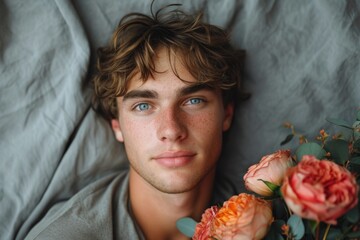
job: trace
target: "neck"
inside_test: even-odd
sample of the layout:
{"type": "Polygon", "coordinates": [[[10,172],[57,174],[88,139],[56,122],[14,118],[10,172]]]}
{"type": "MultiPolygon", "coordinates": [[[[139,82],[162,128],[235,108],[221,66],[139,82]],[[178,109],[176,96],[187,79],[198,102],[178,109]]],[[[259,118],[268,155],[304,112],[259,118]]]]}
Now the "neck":
{"type": "Polygon", "coordinates": [[[210,173],[193,189],[189,191],[175,194],[162,192],[150,185],[132,169],[130,169],[129,194],[131,207],[136,221],[143,233],[146,239],[152,240],[153,239],[188,239],[178,231],[176,227],[176,221],[183,217],[190,217],[199,222],[202,214],[209,205],[211,198],[215,173],[215,171],[210,173]]]}

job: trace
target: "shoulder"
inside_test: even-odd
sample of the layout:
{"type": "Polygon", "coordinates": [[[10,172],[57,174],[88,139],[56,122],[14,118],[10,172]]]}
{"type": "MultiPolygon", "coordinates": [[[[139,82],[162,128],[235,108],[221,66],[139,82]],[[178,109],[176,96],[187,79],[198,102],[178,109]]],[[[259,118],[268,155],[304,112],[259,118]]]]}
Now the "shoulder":
{"type": "Polygon", "coordinates": [[[131,235],[136,234],[136,228],[130,215],[127,207],[128,197],[128,172],[124,171],[115,175],[110,176],[101,179],[91,184],[72,197],[72,198],[65,202],[58,203],[51,208],[45,216],[29,233],[26,240],[35,239],[111,239],[120,233],[115,232],[122,226],[122,234],[131,235]],[[123,226],[127,226],[125,230],[123,226]]]}

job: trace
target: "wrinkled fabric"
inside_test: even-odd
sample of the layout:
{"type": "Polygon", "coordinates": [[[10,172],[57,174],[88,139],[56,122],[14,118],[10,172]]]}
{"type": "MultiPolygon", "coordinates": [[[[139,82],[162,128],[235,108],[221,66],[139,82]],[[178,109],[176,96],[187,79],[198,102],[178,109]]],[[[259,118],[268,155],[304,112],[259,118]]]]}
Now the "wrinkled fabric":
{"type": "Polygon", "coordinates": [[[79,240],[128,239],[137,239],[141,240],[145,239],[139,228],[132,217],[132,213],[129,206],[129,196],[128,187],[129,177],[127,171],[123,171],[118,173],[101,179],[90,184],[70,199],[71,200],[59,203],[50,209],[46,216],[34,227],[26,237],[25,240],[45,240],[50,239],[54,240],[73,239],[79,240]]]}
{"type": "MultiPolygon", "coordinates": [[[[91,90],[87,84],[91,75],[95,70],[96,49],[109,41],[111,34],[121,17],[132,11],[149,13],[151,1],[145,0],[134,1],[118,0],[66,0],[25,2],[20,0],[2,0],[0,7],[0,239],[23,239],[37,222],[41,221],[51,207],[70,198],[90,184],[126,167],[127,163],[123,146],[115,141],[108,123],[96,115],[90,107],[91,90]]],[[[225,137],[224,150],[219,168],[219,175],[224,178],[215,187],[224,190],[224,199],[228,192],[244,190],[242,177],[248,167],[257,162],[259,158],[280,148],[280,143],[289,132],[281,126],[284,121],[291,121],[303,135],[313,134],[324,128],[338,132],[343,129],[335,128],[325,121],[325,117],[338,117],[352,122],[360,102],[360,44],[360,9],[358,1],[335,1],[319,0],[315,1],[207,0],[180,0],[185,10],[196,11],[206,2],[204,10],[207,21],[222,27],[231,27],[231,40],[235,46],[246,50],[246,60],[243,84],[246,91],[253,95],[246,102],[239,102],[232,127],[225,137]]],[[[172,1],[155,1],[155,9],[172,1]]]]}

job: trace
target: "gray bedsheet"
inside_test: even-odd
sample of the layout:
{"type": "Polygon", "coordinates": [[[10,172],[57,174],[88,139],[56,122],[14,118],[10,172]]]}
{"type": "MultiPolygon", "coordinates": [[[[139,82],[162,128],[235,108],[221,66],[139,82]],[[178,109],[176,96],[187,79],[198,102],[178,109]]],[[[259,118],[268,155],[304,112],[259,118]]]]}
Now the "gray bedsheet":
{"type": "MultiPolygon", "coordinates": [[[[86,185],[97,179],[127,167],[127,161],[121,144],[116,142],[107,123],[95,115],[90,106],[91,90],[86,84],[94,70],[95,50],[109,40],[112,31],[121,17],[131,11],[149,12],[150,0],[74,0],[34,1],[12,0],[1,0],[0,5],[0,239],[23,239],[29,230],[46,212],[49,207],[60,201],[65,201],[86,185]]],[[[249,166],[259,160],[262,155],[270,153],[280,148],[279,144],[288,133],[281,125],[285,121],[290,121],[305,134],[314,134],[323,127],[333,129],[324,119],[329,116],[353,120],[355,112],[360,106],[360,1],[349,1],[307,0],[303,1],[223,0],[208,0],[205,10],[209,22],[222,26],[234,23],[232,30],[232,41],[238,47],[247,50],[247,59],[245,69],[244,88],[252,94],[250,100],[239,104],[232,129],[226,136],[221,173],[228,178],[240,192],[243,188],[242,176],[249,166]]],[[[202,7],[205,1],[183,0],[184,9],[193,10],[202,7]]],[[[155,5],[172,2],[159,0],[155,5]]]]}

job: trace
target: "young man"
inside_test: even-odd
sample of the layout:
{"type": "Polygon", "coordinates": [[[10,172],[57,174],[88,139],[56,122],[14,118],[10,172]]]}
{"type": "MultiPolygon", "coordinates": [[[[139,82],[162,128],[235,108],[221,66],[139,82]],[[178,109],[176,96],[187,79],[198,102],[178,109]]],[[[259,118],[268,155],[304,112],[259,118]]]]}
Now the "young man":
{"type": "Polygon", "coordinates": [[[84,189],[64,205],[54,207],[29,235],[29,239],[187,239],[176,228],[175,222],[182,217],[189,216],[199,221],[204,210],[212,204],[213,188],[217,163],[221,150],[223,132],[230,128],[234,109],[234,98],[238,89],[240,78],[240,65],[239,56],[229,43],[229,39],[225,32],[217,27],[202,22],[201,15],[189,16],[177,10],[166,12],[167,8],[159,11],[152,17],[140,14],[129,14],[123,18],[115,32],[110,46],[99,49],[98,72],[94,79],[95,95],[94,107],[110,122],[117,141],[123,142],[130,164],[129,171],[115,177],[101,180],[84,189]]]}

